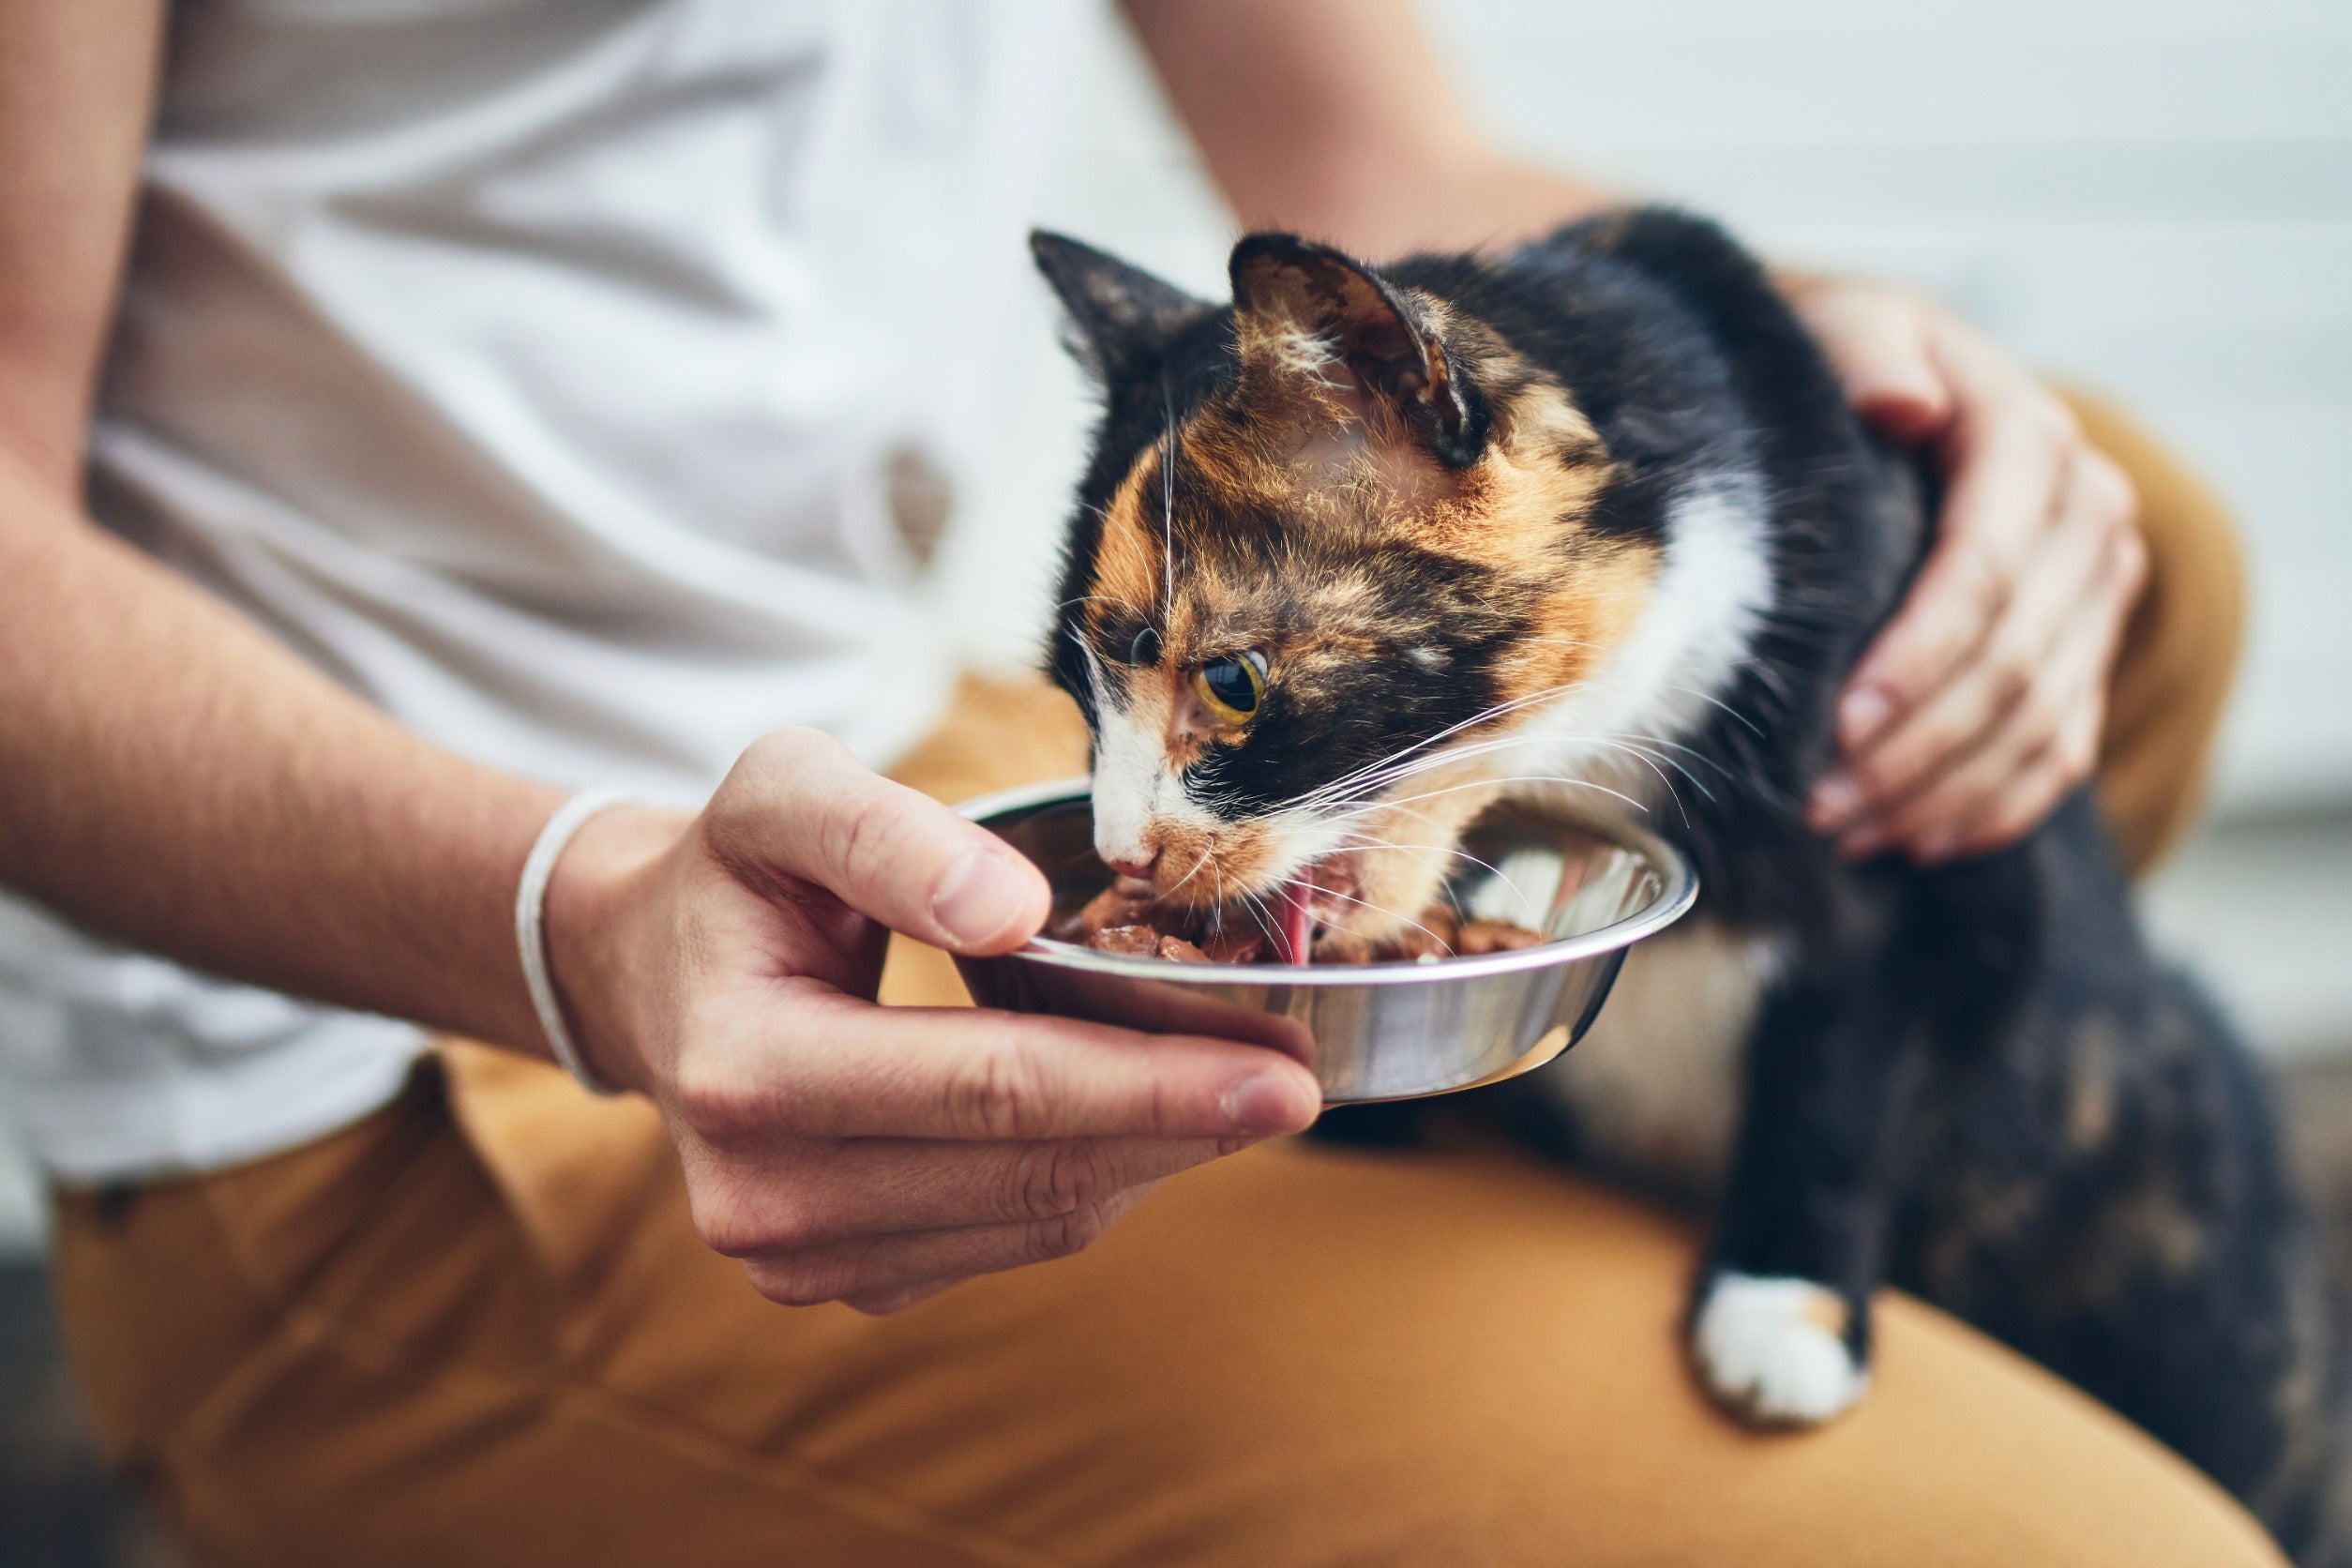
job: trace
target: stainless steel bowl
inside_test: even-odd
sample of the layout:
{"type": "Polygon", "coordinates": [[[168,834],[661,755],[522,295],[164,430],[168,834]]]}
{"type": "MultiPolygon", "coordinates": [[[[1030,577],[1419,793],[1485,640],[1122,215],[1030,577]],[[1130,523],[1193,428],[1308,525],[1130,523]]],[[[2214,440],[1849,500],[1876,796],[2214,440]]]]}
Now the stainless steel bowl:
{"type": "MultiPolygon", "coordinates": [[[[1389,1100],[1451,1093],[1512,1077],[1547,1063],[1580,1039],[1601,1008],[1628,947],[1679,920],[1696,897],[1696,880],[1682,854],[1656,836],[1615,821],[1512,809],[1490,814],[1465,839],[1464,872],[1450,888],[1469,916],[1502,919],[1545,933],[1547,942],[1525,949],[1440,960],[1332,967],[1180,963],[1108,954],[1042,937],[1003,957],[957,959],[968,987],[980,1003],[1167,1032],[1204,1033],[1307,1051],[1329,1103],[1389,1100]]],[[[1070,908],[1107,886],[1112,875],[1094,854],[1087,782],[1080,778],[984,797],[959,808],[1039,865],[1056,892],[1056,909],[1070,908]]]]}

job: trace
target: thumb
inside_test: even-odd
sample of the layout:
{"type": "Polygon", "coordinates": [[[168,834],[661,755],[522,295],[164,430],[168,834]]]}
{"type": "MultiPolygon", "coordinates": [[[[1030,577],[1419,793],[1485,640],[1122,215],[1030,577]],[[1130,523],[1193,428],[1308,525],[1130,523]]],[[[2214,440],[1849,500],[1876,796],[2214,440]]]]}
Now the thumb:
{"type": "Polygon", "coordinates": [[[1864,420],[1899,443],[1915,443],[1937,432],[1951,417],[1953,402],[1948,381],[1929,353],[1922,333],[1905,324],[1890,324],[1887,330],[1854,347],[1838,368],[1847,399],[1864,420]]]}
{"type": "Polygon", "coordinates": [[[872,773],[837,741],[818,731],[795,729],[768,735],[747,749],[711,801],[710,830],[715,851],[756,886],[778,873],[820,885],[850,907],[898,932],[957,952],[978,955],[1009,951],[1037,931],[1050,909],[1050,891],[1041,871],[993,835],[921,793],[872,773]]]}
{"type": "Polygon", "coordinates": [[[1937,433],[1952,416],[1954,400],[1949,376],[1935,355],[1924,312],[1913,300],[1854,289],[1814,303],[1811,322],[1851,404],[1865,420],[1897,442],[1913,443],[1937,433]]]}

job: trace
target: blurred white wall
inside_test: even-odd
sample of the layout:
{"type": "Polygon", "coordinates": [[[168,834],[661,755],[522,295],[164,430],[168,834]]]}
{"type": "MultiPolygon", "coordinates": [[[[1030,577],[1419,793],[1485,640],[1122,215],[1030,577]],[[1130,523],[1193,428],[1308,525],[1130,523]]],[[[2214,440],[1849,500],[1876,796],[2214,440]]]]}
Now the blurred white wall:
{"type": "MultiPolygon", "coordinates": [[[[1649,0],[1632,7],[1584,0],[1423,0],[1465,91],[1509,145],[1717,214],[1775,254],[1922,280],[2041,364],[2117,396],[2173,440],[2239,507],[2256,580],[2254,636],[2224,763],[2224,805],[2264,807],[2352,797],[2352,529],[2344,497],[2352,491],[2352,0],[1649,0]]],[[[972,474],[939,588],[975,657],[1021,662],[1044,619],[1046,574],[1088,415],[1083,387],[1059,359],[1041,288],[1005,329],[1005,369],[988,461],[972,474]]],[[[1039,218],[1214,293],[1230,229],[1123,33],[1108,28],[1070,105],[1068,143],[1039,218]]]]}

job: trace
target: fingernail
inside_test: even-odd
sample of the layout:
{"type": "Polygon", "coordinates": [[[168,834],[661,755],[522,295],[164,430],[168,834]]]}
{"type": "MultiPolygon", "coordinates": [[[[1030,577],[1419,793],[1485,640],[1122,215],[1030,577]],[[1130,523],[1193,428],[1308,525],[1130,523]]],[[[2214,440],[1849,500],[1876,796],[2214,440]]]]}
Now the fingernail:
{"type": "Polygon", "coordinates": [[[1841,743],[1849,749],[1864,745],[1883,728],[1893,714],[1892,703],[1885,694],[1875,687],[1863,686],[1847,695],[1840,704],[1838,716],[1841,743]]]}
{"type": "Polygon", "coordinates": [[[1817,785],[1812,799],[1812,820],[1817,828],[1828,830],[1842,826],[1862,806],[1863,798],[1861,787],[1851,776],[1843,773],[1832,773],[1823,777],[1817,785]]]}
{"type": "Polygon", "coordinates": [[[1302,1093],[1293,1076],[1278,1073],[1261,1073],[1235,1083],[1223,1093],[1220,1109],[1234,1129],[1247,1134],[1266,1135],[1288,1132],[1307,1125],[1319,1107],[1302,1093]]]}
{"type": "Polygon", "coordinates": [[[930,914],[957,944],[980,947],[1002,936],[1025,912],[1033,885],[1024,867],[1011,860],[1008,854],[987,846],[975,846],[954,862],[937,884],[930,904],[930,914]]]}

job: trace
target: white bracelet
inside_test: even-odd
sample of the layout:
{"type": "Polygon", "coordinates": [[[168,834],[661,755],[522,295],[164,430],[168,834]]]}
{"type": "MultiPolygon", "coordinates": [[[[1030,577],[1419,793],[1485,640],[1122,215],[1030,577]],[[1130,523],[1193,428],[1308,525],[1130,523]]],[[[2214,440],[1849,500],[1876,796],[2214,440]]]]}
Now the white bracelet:
{"type": "Polygon", "coordinates": [[[599,788],[576,794],[553,814],[534,843],[521,872],[515,908],[516,937],[527,988],[553,1058],[574,1079],[595,1093],[610,1096],[618,1091],[596,1077],[586,1066],[570,1034],[549,972],[544,935],[545,900],[548,885],[558,859],[573,837],[596,814],[630,799],[624,791],[599,788]]]}

